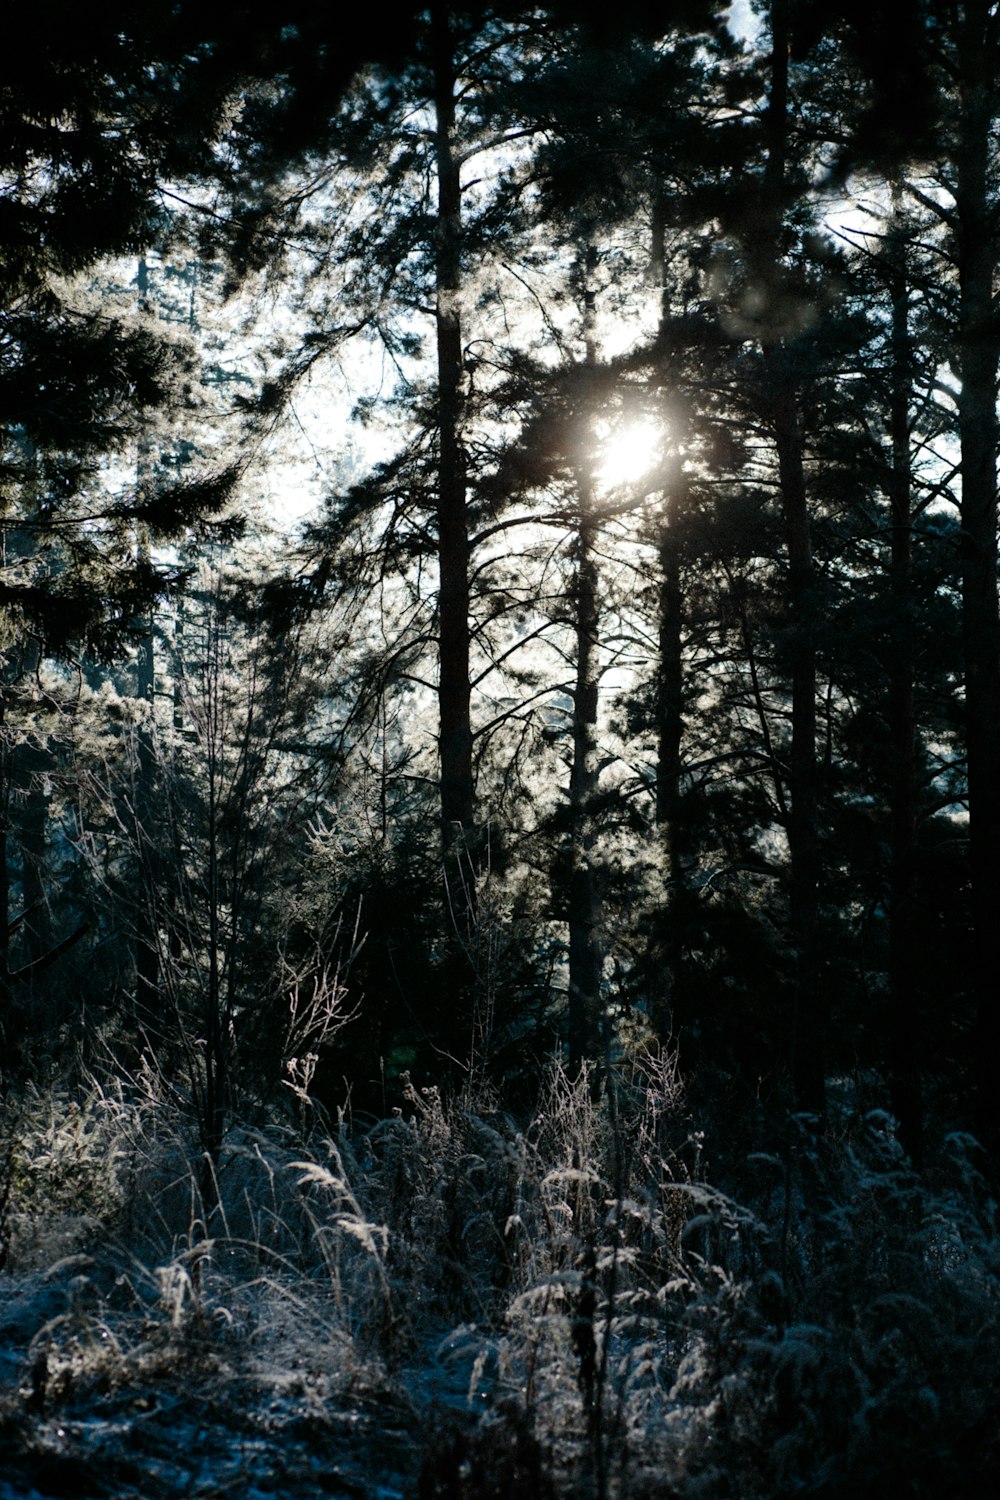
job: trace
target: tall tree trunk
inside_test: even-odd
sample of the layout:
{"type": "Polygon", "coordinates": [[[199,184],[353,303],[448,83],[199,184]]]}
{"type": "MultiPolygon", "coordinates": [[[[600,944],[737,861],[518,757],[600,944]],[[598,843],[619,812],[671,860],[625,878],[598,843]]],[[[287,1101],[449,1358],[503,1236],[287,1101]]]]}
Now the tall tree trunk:
{"type": "MultiPolygon", "coordinates": [[[[817,988],[817,953],[819,867],[816,732],[815,572],[812,554],[804,464],[804,449],[795,384],[781,336],[762,340],[768,410],[775,444],[787,551],[792,695],[790,769],[791,811],[787,830],[790,856],[790,926],[794,960],[792,1038],[794,1087],[798,1106],[821,1114],[825,1108],[823,1053],[824,1014],[817,988]]],[[[771,264],[764,272],[774,277],[780,259],[779,242],[787,163],[789,27],[788,0],[772,0],[771,88],[766,122],[767,154],[764,189],[772,220],[769,249],[771,264]]]]}
{"type": "MultiPolygon", "coordinates": [[[[600,621],[599,580],[594,547],[597,523],[591,446],[583,439],[583,461],[576,474],[578,510],[575,575],[572,594],[575,664],[572,728],[572,759],[569,790],[570,836],[570,870],[568,916],[569,942],[569,1066],[574,1076],[585,1061],[603,1055],[601,991],[603,959],[600,931],[600,901],[594,865],[594,803],[598,781],[596,750],[599,691],[597,655],[600,621]]],[[[590,284],[596,265],[596,251],[590,246],[584,259],[585,295],[584,328],[587,365],[594,366],[597,356],[595,337],[595,295],[590,284]]]]}
{"type": "Polygon", "coordinates": [[[824,1009],[817,987],[817,961],[819,858],[817,796],[816,711],[815,584],[803,459],[803,446],[795,393],[784,368],[783,350],[774,348],[764,351],[770,390],[770,411],[778,457],[779,487],[784,516],[787,554],[791,667],[790,815],[787,828],[790,858],[790,929],[794,955],[793,1070],[796,1099],[801,1107],[821,1114],[825,1107],[823,1056],[824,1009]]]}
{"type": "MultiPolygon", "coordinates": [[[[135,924],[135,1004],[141,1020],[155,1013],[160,976],[157,937],[157,915],[159,876],[159,842],[154,828],[156,771],[153,720],[155,693],[155,666],[153,618],[151,608],[136,622],[139,636],[136,665],[136,698],[140,706],[136,746],[135,788],[134,792],[136,833],[141,869],[135,924]]],[[[149,312],[149,272],[145,256],[139,258],[137,270],[137,288],[140,311],[149,312]]],[[[141,438],[137,458],[137,478],[140,488],[147,475],[149,460],[149,442],[141,438]]],[[[148,535],[141,529],[136,544],[137,562],[146,566],[151,558],[148,535]]]]}
{"type": "Polygon", "coordinates": [[[997,585],[997,384],[1000,344],[993,289],[998,260],[995,209],[991,201],[990,167],[999,27],[986,0],[968,0],[962,11],[959,38],[959,128],[956,201],[960,298],[959,353],[961,388],[958,400],[962,474],[962,631],[964,656],[973,945],[971,970],[977,1009],[975,1044],[980,1125],[989,1128],[995,1113],[994,1067],[1000,1035],[995,995],[1000,964],[1000,624],[997,585]]]}
{"type": "Polygon", "coordinates": [[[459,919],[471,916],[474,883],[467,867],[464,874],[459,864],[464,849],[475,854],[475,806],[472,757],[469,598],[469,544],[466,460],[462,440],[464,410],[462,334],[460,312],[462,227],[460,165],[455,152],[456,86],[453,40],[447,4],[435,3],[430,10],[430,34],[434,92],[437,187],[436,247],[436,341],[438,384],[439,467],[437,497],[439,584],[439,650],[440,804],[443,848],[453,881],[452,910],[459,919]]]}
{"type": "MultiPolygon", "coordinates": [[[[665,878],[663,913],[662,971],[658,991],[653,995],[650,1018],[655,1034],[663,1044],[672,1037],[673,1005],[682,953],[678,921],[683,875],[679,828],[680,786],[683,733],[683,600],[675,523],[686,502],[686,477],[680,452],[681,435],[673,434],[678,452],[663,499],[663,510],[659,519],[657,624],[658,648],[656,711],[657,766],[655,811],[665,878]]],[[[654,198],[652,214],[651,279],[660,289],[659,343],[662,351],[667,349],[670,309],[666,278],[665,236],[666,232],[665,194],[661,187],[654,198]]]]}
{"type": "Polygon", "coordinates": [[[48,817],[48,800],[44,788],[45,773],[52,768],[52,755],[47,746],[34,738],[20,742],[12,751],[11,770],[20,805],[18,827],[21,862],[23,950],[28,966],[36,965],[53,947],[52,927],[45,880],[46,841],[48,817]]]}
{"type": "Polygon", "coordinates": [[[684,726],[683,713],[683,666],[682,651],[683,601],[677,543],[670,517],[684,504],[684,477],[678,459],[674,483],[667,492],[664,513],[660,521],[659,544],[657,734],[656,818],[666,878],[663,915],[664,933],[663,952],[665,967],[651,1020],[660,1042],[666,1042],[671,1035],[673,1002],[681,959],[681,944],[678,923],[684,874],[679,830],[680,786],[684,726]]]}
{"type": "Polygon", "coordinates": [[[568,916],[569,938],[569,1056],[571,1073],[576,1074],[584,1061],[602,1055],[601,994],[603,955],[600,932],[600,902],[594,865],[594,800],[597,792],[596,737],[598,706],[598,681],[596,655],[599,626],[598,578],[594,550],[593,496],[585,479],[580,485],[580,511],[573,599],[576,662],[572,726],[572,762],[569,787],[571,860],[568,916]]]}
{"type": "Polygon", "coordinates": [[[890,1096],[903,1140],[915,1161],[920,1159],[922,1117],[916,1058],[918,1023],[916,974],[917,746],[914,700],[914,613],[912,567],[912,494],[910,435],[910,403],[912,379],[912,352],[908,319],[909,284],[903,226],[895,227],[890,245],[891,351],[890,421],[892,452],[890,503],[891,528],[890,580],[893,610],[893,623],[889,664],[889,722],[891,753],[890,1025],[889,1046],[890,1096]]]}
{"type": "Polygon", "coordinates": [[[220,924],[222,893],[219,855],[220,819],[217,792],[218,768],[213,764],[209,771],[207,900],[208,908],[208,971],[205,998],[204,1099],[203,1118],[201,1122],[203,1155],[201,1182],[203,1204],[207,1213],[217,1205],[217,1175],[225,1134],[227,1079],[227,1046],[222,1009],[221,965],[222,961],[220,924]]]}
{"type": "MultiPolygon", "coordinates": [[[[142,871],[136,910],[135,946],[135,1000],[140,1017],[155,1011],[160,979],[157,933],[160,873],[159,841],[156,828],[156,755],[153,727],[155,683],[155,662],[152,612],[142,616],[136,664],[136,697],[141,708],[136,740],[135,799],[136,834],[142,871]]],[[[148,559],[148,542],[140,539],[139,556],[148,559]]]]}
{"type": "Polygon", "coordinates": [[[18,1045],[26,1029],[24,1007],[15,1000],[16,991],[23,991],[35,973],[44,969],[53,950],[51,926],[44,879],[47,805],[40,778],[52,761],[45,745],[34,738],[14,738],[8,723],[7,712],[14,684],[37,672],[41,658],[38,642],[31,637],[8,654],[6,681],[0,680],[0,1074],[18,1063],[18,1045]],[[21,881],[20,912],[11,913],[11,873],[19,864],[21,881]],[[15,933],[20,953],[12,965],[15,933]]]}
{"type": "Polygon", "coordinates": [[[204,687],[204,727],[207,762],[207,840],[205,880],[207,963],[204,999],[204,1106],[201,1122],[203,1157],[201,1180],[202,1197],[206,1214],[216,1207],[218,1199],[218,1171],[225,1134],[228,1085],[228,1032],[223,1011],[224,907],[233,893],[226,891],[222,865],[224,846],[223,820],[225,816],[224,795],[228,725],[225,701],[225,656],[223,636],[225,629],[217,597],[212,603],[207,624],[204,687]]]}

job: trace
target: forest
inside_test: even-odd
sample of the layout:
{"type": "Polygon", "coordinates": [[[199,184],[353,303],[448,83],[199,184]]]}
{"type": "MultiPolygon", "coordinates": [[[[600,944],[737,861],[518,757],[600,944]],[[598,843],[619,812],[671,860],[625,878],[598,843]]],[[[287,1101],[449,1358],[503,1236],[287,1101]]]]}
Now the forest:
{"type": "Polygon", "coordinates": [[[1000,6],[992,0],[620,0],[616,5],[386,0],[369,14],[307,0],[32,0],[0,51],[0,1500],[319,1500],[837,1500],[975,1500],[1000,1487],[1000,1113],[1000,629],[997,469],[1000,447],[1000,6]]]}

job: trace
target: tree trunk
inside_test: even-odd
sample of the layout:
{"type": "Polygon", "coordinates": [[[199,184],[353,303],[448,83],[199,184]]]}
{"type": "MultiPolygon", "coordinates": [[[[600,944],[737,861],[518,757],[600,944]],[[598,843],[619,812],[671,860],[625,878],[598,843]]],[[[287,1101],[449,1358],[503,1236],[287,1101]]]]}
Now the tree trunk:
{"type": "MultiPolygon", "coordinates": [[[[154,828],[156,759],[153,732],[155,688],[155,669],[153,617],[151,608],[137,622],[139,637],[136,665],[136,698],[140,708],[136,745],[135,788],[134,792],[136,835],[142,873],[136,909],[135,936],[135,1005],[141,1021],[154,1014],[160,978],[157,938],[157,915],[159,876],[159,842],[154,828]]],[[[149,271],[145,256],[139,256],[136,281],[140,311],[149,312],[149,271]]],[[[137,480],[140,488],[148,476],[149,442],[140,438],[137,459],[137,480]]],[[[148,565],[150,558],[149,537],[141,528],[136,543],[137,562],[148,565]]]]}
{"type": "Polygon", "coordinates": [[[890,424],[892,445],[890,578],[893,612],[889,673],[889,722],[891,753],[890,1025],[889,1046],[890,1096],[903,1141],[915,1162],[920,1160],[922,1117],[916,1058],[918,1019],[915,959],[916,935],[917,784],[916,731],[914,700],[914,612],[912,578],[911,468],[909,419],[912,376],[912,353],[908,323],[909,290],[903,230],[897,230],[891,247],[890,282],[891,312],[891,375],[890,424]]]}
{"type": "Polygon", "coordinates": [[[679,824],[681,760],[684,729],[682,639],[683,606],[676,538],[672,531],[669,511],[683,506],[684,479],[678,461],[676,483],[667,494],[665,512],[660,521],[659,547],[657,748],[656,817],[666,878],[663,915],[664,937],[664,971],[651,1019],[659,1040],[666,1044],[672,1032],[672,1008],[681,957],[681,946],[678,919],[683,877],[679,824]]]}
{"type": "MultiPolygon", "coordinates": [[[[136,911],[135,950],[135,1002],[141,1018],[155,1011],[160,979],[157,934],[158,887],[160,874],[159,842],[155,825],[156,754],[153,733],[155,667],[153,622],[151,613],[142,618],[136,665],[136,695],[141,715],[137,732],[134,800],[137,837],[142,873],[136,911]]],[[[140,555],[148,553],[148,543],[140,541],[140,555]]]]}
{"type": "Polygon", "coordinates": [[[52,767],[52,755],[46,746],[35,738],[21,741],[11,753],[11,771],[21,810],[17,821],[21,860],[23,953],[28,966],[36,965],[53,947],[52,927],[45,880],[46,840],[48,817],[48,800],[44,788],[44,775],[52,767]]]}
{"type": "Polygon", "coordinates": [[[960,298],[959,354],[961,389],[958,401],[962,473],[962,631],[964,652],[973,948],[971,970],[976,1003],[975,1066],[978,1071],[979,1125],[986,1128],[994,1118],[994,1066],[1000,1035],[995,996],[1000,960],[1000,643],[997,582],[997,477],[998,428],[996,398],[1000,346],[993,292],[997,261],[997,241],[990,190],[990,165],[997,48],[996,25],[984,0],[969,0],[963,10],[959,40],[960,85],[956,199],[960,298]]]}
{"type": "MultiPolygon", "coordinates": [[[[594,866],[594,801],[597,790],[596,738],[599,692],[597,658],[600,618],[599,583],[595,553],[596,515],[593,475],[593,455],[585,434],[582,441],[583,460],[577,470],[578,526],[576,540],[576,567],[572,595],[575,662],[572,729],[572,759],[569,790],[570,817],[569,946],[569,1067],[574,1077],[587,1060],[601,1057],[603,1051],[601,990],[604,961],[600,933],[600,900],[594,866]]],[[[589,282],[596,265],[596,252],[591,246],[586,253],[584,330],[587,366],[596,364],[595,299],[589,282]]]]}
{"type": "MultiPolygon", "coordinates": [[[[791,684],[790,815],[787,829],[790,858],[790,931],[794,957],[792,1047],[794,1088],[798,1107],[822,1114],[825,1108],[822,1002],[817,992],[817,945],[819,865],[816,734],[815,574],[811,547],[803,448],[796,390],[781,337],[762,339],[768,410],[775,444],[788,559],[788,616],[791,645],[791,684]]],[[[772,222],[769,247],[772,275],[780,260],[779,241],[787,162],[789,29],[787,0],[772,0],[771,87],[766,124],[768,152],[764,188],[772,222]]]]}
{"type": "Polygon", "coordinates": [[[601,994],[603,955],[600,934],[600,900],[595,877],[593,804],[597,789],[596,736],[598,709],[598,682],[596,658],[599,624],[598,578],[593,549],[594,539],[593,498],[588,476],[581,476],[579,499],[580,507],[575,585],[573,594],[576,671],[573,697],[572,754],[569,794],[570,807],[569,960],[569,1060],[571,1075],[576,1075],[584,1062],[602,1055],[601,994]]]}
{"type": "Polygon", "coordinates": [[[469,871],[462,872],[460,862],[463,851],[475,852],[475,805],[472,760],[469,600],[469,549],[466,460],[462,440],[464,410],[462,337],[459,298],[461,287],[460,255],[462,232],[460,170],[454,148],[456,82],[453,43],[447,5],[439,3],[430,8],[430,32],[434,89],[437,186],[436,253],[436,340],[438,383],[439,466],[437,496],[439,583],[439,647],[440,803],[443,849],[457,889],[452,891],[452,911],[459,922],[472,914],[473,877],[469,871]]]}
{"type": "MultiPolygon", "coordinates": [[[[682,653],[683,601],[676,536],[676,520],[686,503],[686,477],[679,451],[665,493],[659,524],[658,551],[659,584],[657,606],[658,662],[656,716],[657,766],[655,813],[665,878],[663,913],[662,973],[658,990],[652,997],[650,1019],[657,1038],[665,1045],[672,1036],[673,1008],[682,948],[678,926],[678,909],[683,877],[679,830],[680,782],[683,733],[683,664],[682,653]]],[[[661,188],[655,195],[652,210],[651,278],[660,289],[659,345],[666,352],[670,309],[666,280],[665,234],[666,230],[665,194],[661,188]]],[[[677,432],[673,438],[679,450],[681,437],[677,432]]]]}
{"type": "Polygon", "coordinates": [[[207,625],[204,688],[205,744],[207,754],[206,859],[205,882],[207,953],[207,972],[205,985],[204,1106],[201,1124],[203,1156],[201,1180],[202,1197],[206,1218],[218,1202],[218,1171],[225,1134],[228,1085],[228,1033],[223,1012],[222,976],[225,957],[223,950],[224,906],[231,906],[232,892],[225,890],[222,866],[224,844],[223,823],[225,815],[224,796],[228,723],[225,700],[224,623],[215,599],[207,625]]]}
{"type": "Polygon", "coordinates": [[[823,1056],[824,1007],[817,989],[817,962],[819,859],[817,796],[816,719],[815,585],[803,460],[803,447],[795,396],[784,370],[781,349],[765,350],[787,549],[791,671],[790,813],[787,828],[790,858],[790,929],[794,957],[792,1045],[795,1095],[799,1107],[822,1115],[825,1107],[823,1056]]]}

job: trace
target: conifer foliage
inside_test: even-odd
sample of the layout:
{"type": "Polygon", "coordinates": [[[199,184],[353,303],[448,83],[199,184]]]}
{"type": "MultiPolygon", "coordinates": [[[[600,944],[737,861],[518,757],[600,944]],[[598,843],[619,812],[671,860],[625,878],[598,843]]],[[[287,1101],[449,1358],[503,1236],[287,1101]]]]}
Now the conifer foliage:
{"type": "Polygon", "coordinates": [[[187,1380],[239,1381],[246,1412],[206,1421],[213,1463],[304,1496],[322,1488],[439,1497],[916,1495],[991,1493],[1000,1463],[990,1417],[998,1355],[997,1130],[992,1108],[1000,895],[1000,623],[997,582],[1000,15],[990,0],[818,5],[809,0],[627,0],[621,6],[400,4],[353,18],[310,0],[79,5],[39,0],[0,59],[0,1457],[32,1492],[135,1493],[132,1460],[93,1467],[126,1427],[150,1495],[179,1500],[198,1477],[151,1453],[161,1409],[186,1423],[187,1380]],[[366,1436],[368,1390],[399,1419],[398,1451],[366,1436]],[[66,1424],[63,1405],[91,1401],[102,1422],[66,1424]]]}

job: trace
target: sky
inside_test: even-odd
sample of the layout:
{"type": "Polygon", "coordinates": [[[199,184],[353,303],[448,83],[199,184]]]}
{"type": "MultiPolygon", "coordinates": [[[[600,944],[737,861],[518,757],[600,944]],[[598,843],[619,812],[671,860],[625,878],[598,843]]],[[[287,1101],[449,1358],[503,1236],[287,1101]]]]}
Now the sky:
{"type": "Polygon", "coordinates": [[[751,8],[750,0],[734,0],[730,6],[728,25],[733,34],[743,39],[748,39],[756,33],[761,24],[759,18],[754,15],[751,8]]]}

